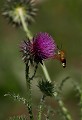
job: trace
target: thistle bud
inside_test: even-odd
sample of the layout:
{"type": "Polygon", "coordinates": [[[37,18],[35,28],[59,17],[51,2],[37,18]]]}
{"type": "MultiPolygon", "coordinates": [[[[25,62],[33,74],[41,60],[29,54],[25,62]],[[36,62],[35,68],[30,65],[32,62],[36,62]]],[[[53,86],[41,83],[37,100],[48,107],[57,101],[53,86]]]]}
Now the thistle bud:
{"type": "Polygon", "coordinates": [[[53,96],[54,90],[55,92],[54,88],[54,84],[52,82],[41,80],[43,81],[39,81],[38,86],[42,93],[47,96],[53,96]]]}
{"type": "Polygon", "coordinates": [[[10,22],[17,26],[20,26],[21,24],[20,13],[22,15],[24,19],[27,24],[27,25],[33,21],[34,21],[34,17],[36,14],[37,9],[35,7],[35,2],[34,4],[33,0],[7,0],[5,4],[4,5],[3,11],[2,15],[3,15],[8,18],[10,22]]]}

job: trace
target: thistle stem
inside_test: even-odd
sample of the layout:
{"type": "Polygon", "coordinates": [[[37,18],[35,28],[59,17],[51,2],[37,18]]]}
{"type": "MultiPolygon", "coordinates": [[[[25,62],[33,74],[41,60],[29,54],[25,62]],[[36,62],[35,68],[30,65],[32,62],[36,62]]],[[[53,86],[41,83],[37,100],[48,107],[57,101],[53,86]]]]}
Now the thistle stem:
{"type": "Polygon", "coordinates": [[[23,28],[26,33],[27,36],[31,41],[32,37],[32,36],[29,30],[25,21],[25,20],[22,8],[18,8],[18,11],[19,15],[23,28]]]}
{"type": "Polygon", "coordinates": [[[31,120],[35,119],[33,118],[32,105],[31,106],[32,101],[31,88],[31,82],[30,84],[31,81],[29,79],[29,75],[28,77],[29,71],[29,67],[27,62],[26,67],[26,71],[25,69],[26,73],[26,80],[27,86],[28,98],[28,106],[27,106],[30,118],[30,120],[31,120]]]}
{"type": "Polygon", "coordinates": [[[81,87],[76,83],[72,83],[74,84],[74,88],[76,91],[79,97],[79,101],[80,113],[80,120],[82,120],[82,92],[81,87]]]}
{"type": "Polygon", "coordinates": [[[58,99],[59,106],[61,109],[62,113],[66,120],[72,120],[71,116],[68,111],[64,105],[63,101],[60,99],[58,99]]]}
{"type": "MultiPolygon", "coordinates": [[[[30,31],[28,30],[27,25],[25,21],[25,20],[22,9],[20,7],[18,10],[20,18],[23,28],[26,33],[27,37],[31,40],[33,37],[30,31]]],[[[61,109],[64,116],[65,116],[66,120],[72,120],[72,119],[68,111],[65,107],[62,100],[60,99],[58,99],[58,103],[61,109]]],[[[41,64],[42,69],[46,79],[47,80],[50,82],[51,82],[51,80],[48,72],[46,67],[44,63],[43,64],[42,66],[41,64]]],[[[30,120],[33,120],[32,109],[32,107],[30,103],[31,110],[30,108],[31,112],[30,113],[32,117],[31,116],[30,120]]],[[[55,94],[54,95],[55,99],[60,97],[58,95],[58,94],[53,93],[55,94]]],[[[41,112],[39,112],[38,120],[41,120],[41,112]]],[[[30,93],[31,90],[29,86],[30,100],[31,98],[31,91],[30,93]]],[[[42,108],[40,105],[40,109],[42,112],[42,108]]]]}
{"type": "Polygon", "coordinates": [[[80,120],[82,120],[82,91],[80,87],[77,89],[80,97],[79,105],[80,103],[79,107],[80,105],[80,120]]]}
{"type": "MultiPolygon", "coordinates": [[[[68,111],[66,107],[64,105],[63,101],[59,98],[58,93],[55,94],[54,92],[54,96],[55,100],[56,98],[59,105],[60,109],[61,107],[62,112],[66,119],[67,120],[72,120],[71,116],[68,111]],[[57,98],[58,98],[59,99],[57,99],[57,98]]],[[[44,63],[43,64],[44,66],[41,65],[43,71],[46,78],[50,83],[51,81],[51,80],[48,72],[46,67],[44,63]]]]}
{"type": "Polygon", "coordinates": [[[80,102],[80,106],[81,116],[80,115],[81,120],[82,120],[82,92],[81,90],[80,102]]]}
{"type": "Polygon", "coordinates": [[[45,106],[43,106],[44,104],[45,95],[43,95],[41,99],[39,109],[38,116],[37,120],[41,120],[42,116],[43,107],[45,106]]]}
{"type": "MultiPolygon", "coordinates": [[[[31,85],[28,74],[29,74],[29,67],[27,63],[26,65],[26,81],[27,85],[28,99],[28,107],[27,105],[29,114],[30,117],[30,120],[31,120],[35,119],[33,118],[32,105],[31,106],[32,100],[31,89],[31,85]]],[[[23,15],[23,10],[20,8],[18,8],[18,11],[19,15],[22,25],[23,29],[25,32],[27,36],[27,39],[28,37],[31,41],[32,37],[32,36],[29,30],[25,21],[24,14],[23,15]]]]}
{"type": "Polygon", "coordinates": [[[41,67],[45,76],[46,80],[49,80],[47,81],[51,82],[51,79],[47,70],[45,63],[44,62],[42,66],[41,64],[41,67]]]}

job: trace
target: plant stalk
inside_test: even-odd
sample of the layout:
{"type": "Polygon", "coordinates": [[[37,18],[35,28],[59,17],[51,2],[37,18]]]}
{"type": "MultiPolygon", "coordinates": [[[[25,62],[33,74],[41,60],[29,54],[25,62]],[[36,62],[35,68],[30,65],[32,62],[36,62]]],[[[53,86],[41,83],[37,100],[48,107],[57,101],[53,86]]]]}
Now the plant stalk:
{"type": "Polygon", "coordinates": [[[42,113],[43,109],[44,105],[43,107],[44,103],[45,95],[43,95],[41,99],[39,109],[38,113],[38,117],[37,120],[41,120],[42,118],[42,113]]]}
{"type": "Polygon", "coordinates": [[[25,19],[24,17],[22,8],[18,8],[18,11],[19,15],[23,28],[23,29],[25,32],[28,38],[31,40],[32,38],[31,32],[29,30],[27,26],[27,22],[26,24],[25,19]]]}
{"type": "Polygon", "coordinates": [[[43,63],[43,66],[41,63],[41,67],[45,76],[46,80],[49,80],[47,81],[51,82],[51,79],[47,70],[45,63],[43,63]]]}
{"type": "Polygon", "coordinates": [[[26,67],[26,71],[25,69],[26,73],[26,81],[27,87],[27,91],[28,95],[27,93],[28,97],[28,106],[27,106],[30,118],[30,120],[34,120],[33,116],[32,107],[32,100],[31,87],[31,82],[30,84],[31,81],[29,79],[29,75],[28,77],[29,73],[29,67],[27,62],[26,67]]]}
{"type": "MultiPolygon", "coordinates": [[[[54,98],[58,100],[57,101],[61,109],[64,116],[65,116],[66,120],[72,120],[72,118],[67,109],[64,105],[63,101],[60,99],[59,100],[60,96],[59,98],[58,93],[54,93],[53,96],[54,94],[54,98]],[[57,99],[57,98],[58,98],[59,99],[57,99]]],[[[41,66],[43,71],[46,78],[49,82],[52,82],[50,78],[49,74],[46,67],[44,63],[43,62],[44,66],[41,66]]]]}
{"type": "MultiPolygon", "coordinates": [[[[30,120],[31,120],[35,119],[33,118],[32,105],[31,106],[32,101],[31,88],[31,84],[29,78],[29,67],[27,62],[26,67],[26,82],[27,86],[28,98],[28,107],[27,105],[29,114],[30,117],[30,120]]],[[[30,41],[32,38],[32,36],[29,30],[25,21],[24,15],[23,14],[23,10],[20,8],[18,8],[18,11],[22,25],[23,29],[25,32],[27,36],[27,39],[28,37],[30,41]]]]}
{"type": "MultiPolygon", "coordinates": [[[[20,19],[24,30],[25,31],[27,36],[31,40],[33,37],[29,30],[28,30],[26,22],[26,23],[23,15],[23,12],[22,9],[19,9],[19,16],[20,16],[20,19]]],[[[72,120],[72,119],[68,111],[65,107],[62,100],[60,99],[58,100],[58,103],[63,113],[63,114],[67,120],[72,120]]],[[[52,82],[48,72],[46,66],[45,66],[45,63],[43,63],[43,65],[41,65],[43,72],[47,81],[48,80],[49,82],[52,82]]],[[[59,97],[58,94],[54,94],[55,100],[58,97],[59,97]]],[[[39,117],[38,120],[41,120],[41,113],[39,113],[39,117]]],[[[33,120],[33,118],[29,120],[33,120]]],[[[30,91],[30,88],[29,88],[29,91],[30,91]]],[[[42,109],[41,107],[40,109],[42,109]]],[[[31,114],[33,114],[31,113],[31,114]]],[[[31,97],[31,96],[30,96],[31,97]]],[[[32,111],[31,111],[32,112],[32,111]]]]}

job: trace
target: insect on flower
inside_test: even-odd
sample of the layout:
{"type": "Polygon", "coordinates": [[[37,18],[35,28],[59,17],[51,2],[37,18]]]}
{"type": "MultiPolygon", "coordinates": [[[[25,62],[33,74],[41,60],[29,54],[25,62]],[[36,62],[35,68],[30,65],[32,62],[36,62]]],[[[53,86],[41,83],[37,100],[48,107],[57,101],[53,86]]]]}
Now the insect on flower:
{"type": "Polygon", "coordinates": [[[63,68],[67,67],[66,66],[66,60],[65,53],[62,49],[61,51],[58,47],[57,52],[54,57],[56,59],[60,61],[61,61],[63,68]]]}

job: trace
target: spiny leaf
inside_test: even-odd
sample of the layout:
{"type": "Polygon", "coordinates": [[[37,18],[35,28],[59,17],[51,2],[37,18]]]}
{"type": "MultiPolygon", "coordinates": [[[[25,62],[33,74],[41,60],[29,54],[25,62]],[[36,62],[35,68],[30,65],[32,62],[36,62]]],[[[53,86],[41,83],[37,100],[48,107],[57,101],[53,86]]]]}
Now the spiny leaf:
{"type": "Polygon", "coordinates": [[[66,76],[68,77],[64,78],[60,84],[59,88],[61,91],[63,87],[65,82],[70,78],[70,76],[66,76]]]}
{"type": "Polygon", "coordinates": [[[19,93],[17,96],[14,92],[14,94],[9,93],[4,95],[5,96],[9,96],[15,100],[16,101],[17,100],[23,102],[23,104],[27,105],[28,107],[28,102],[25,98],[21,97],[20,97],[19,93]]]}
{"type": "Polygon", "coordinates": [[[13,116],[15,117],[10,117],[9,120],[28,120],[26,116],[13,116]]]}

